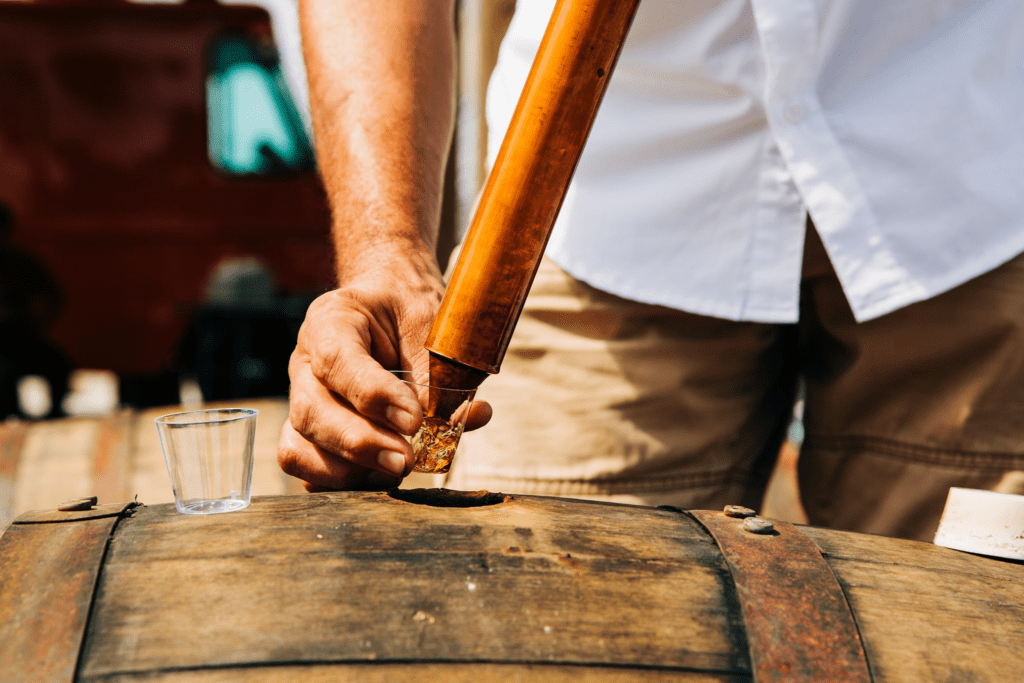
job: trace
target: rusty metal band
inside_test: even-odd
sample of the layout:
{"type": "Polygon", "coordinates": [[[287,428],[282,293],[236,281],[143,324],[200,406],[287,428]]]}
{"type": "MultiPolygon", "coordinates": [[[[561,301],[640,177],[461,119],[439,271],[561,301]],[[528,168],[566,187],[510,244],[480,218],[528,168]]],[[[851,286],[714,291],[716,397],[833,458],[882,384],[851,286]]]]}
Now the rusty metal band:
{"type": "Polygon", "coordinates": [[[792,524],[773,521],[773,529],[767,533],[754,533],[743,528],[744,520],[713,511],[691,511],[691,515],[706,528],[718,545],[731,571],[746,628],[754,680],[759,683],[793,682],[867,683],[872,680],[862,641],[850,607],[840,584],[815,543],[792,524]]]}
{"type": "Polygon", "coordinates": [[[93,595],[109,539],[119,519],[135,507],[135,503],[101,506],[93,511],[28,513],[17,519],[0,538],[0,668],[5,680],[16,680],[22,683],[69,683],[74,680],[80,651],[93,599],[93,595]]]}

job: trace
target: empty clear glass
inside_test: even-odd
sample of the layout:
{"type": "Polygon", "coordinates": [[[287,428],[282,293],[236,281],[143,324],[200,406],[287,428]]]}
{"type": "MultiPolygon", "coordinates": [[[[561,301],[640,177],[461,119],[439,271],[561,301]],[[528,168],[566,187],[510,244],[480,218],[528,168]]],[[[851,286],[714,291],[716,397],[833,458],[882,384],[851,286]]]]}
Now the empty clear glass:
{"type": "Polygon", "coordinates": [[[255,429],[258,410],[231,408],[181,412],[157,417],[156,421],[178,511],[185,514],[208,514],[228,512],[245,508],[250,504],[255,429]]]}

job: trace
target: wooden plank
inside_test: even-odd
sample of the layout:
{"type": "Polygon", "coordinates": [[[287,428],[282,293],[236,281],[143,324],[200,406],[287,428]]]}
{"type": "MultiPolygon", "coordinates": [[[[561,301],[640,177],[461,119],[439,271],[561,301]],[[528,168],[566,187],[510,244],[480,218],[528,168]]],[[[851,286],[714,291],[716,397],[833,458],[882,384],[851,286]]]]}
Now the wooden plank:
{"type": "Polygon", "coordinates": [[[803,530],[820,546],[846,593],[860,630],[875,681],[1024,681],[1024,565],[961,553],[929,544],[808,528],[803,530]]]}
{"type": "Polygon", "coordinates": [[[54,508],[64,501],[92,495],[92,465],[99,425],[95,419],[83,418],[35,422],[26,435],[18,470],[13,514],[18,515],[25,511],[54,508]]]}
{"type": "Polygon", "coordinates": [[[118,518],[113,516],[67,523],[13,524],[0,538],[0,666],[4,679],[24,683],[69,683],[73,680],[97,577],[108,538],[118,518]]]}
{"type": "Polygon", "coordinates": [[[105,683],[134,683],[141,680],[150,683],[296,683],[393,683],[401,681],[414,681],[418,683],[476,683],[498,681],[505,683],[747,683],[751,678],[743,675],[710,674],[690,671],[645,669],[640,670],[598,667],[520,664],[465,663],[383,663],[229,668],[118,675],[103,679],[105,683]]]}
{"type": "Polygon", "coordinates": [[[488,507],[439,508],[398,501],[383,493],[336,493],[259,499],[246,512],[195,518],[176,514],[169,505],[143,509],[122,524],[112,541],[84,651],[82,676],[86,680],[123,673],[262,664],[425,660],[630,666],[649,665],[731,675],[750,673],[746,646],[725,563],[706,534],[692,521],[670,511],[526,496],[488,507]]]}
{"type": "Polygon", "coordinates": [[[169,406],[139,411],[135,426],[132,447],[131,490],[133,496],[138,495],[138,500],[148,505],[152,505],[173,502],[174,498],[154,419],[162,415],[180,411],[180,406],[169,406]]]}
{"type": "Polygon", "coordinates": [[[130,487],[131,478],[133,434],[137,415],[131,410],[121,410],[98,419],[98,429],[93,464],[91,495],[95,495],[101,503],[120,503],[130,501],[134,495],[130,487]]]}
{"type": "Polygon", "coordinates": [[[16,487],[17,472],[23,446],[29,423],[21,420],[6,420],[0,424],[0,521],[9,520],[14,517],[14,509],[17,486],[16,487]]]}

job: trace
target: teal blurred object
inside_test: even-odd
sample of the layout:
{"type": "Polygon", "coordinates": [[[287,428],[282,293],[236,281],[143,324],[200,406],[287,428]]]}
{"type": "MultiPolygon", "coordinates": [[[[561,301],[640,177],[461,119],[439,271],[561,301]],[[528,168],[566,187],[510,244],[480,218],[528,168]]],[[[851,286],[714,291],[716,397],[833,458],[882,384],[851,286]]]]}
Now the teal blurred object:
{"type": "Polygon", "coordinates": [[[215,167],[230,174],[278,174],[313,167],[313,155],[310,145],[274,54],[240,37],[223,37],[213,43],[210,62],[211,67],[207,82],[207,103],[209,122],[209,157],[215,167]]]}

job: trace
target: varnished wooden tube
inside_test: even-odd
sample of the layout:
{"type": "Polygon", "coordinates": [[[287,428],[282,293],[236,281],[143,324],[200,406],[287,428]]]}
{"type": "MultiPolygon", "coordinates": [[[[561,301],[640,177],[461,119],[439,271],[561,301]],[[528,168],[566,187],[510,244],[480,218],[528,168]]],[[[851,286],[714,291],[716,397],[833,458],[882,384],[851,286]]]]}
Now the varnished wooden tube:
{"type": "MultiPolygon", "coordinates": [[[[426,344],[433,356],[432,374],[445,372],[448,377],[473,377],[478,385],[486,373],[497,373],[539,264],[556,218],[637,7],[640,0],[559,0],[556,6],[503,143],[482,194],[468,234],[426,344]]],[[[450,378],[446,383],[464,381],[450,378]]]]}

